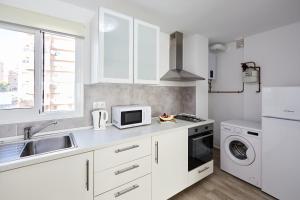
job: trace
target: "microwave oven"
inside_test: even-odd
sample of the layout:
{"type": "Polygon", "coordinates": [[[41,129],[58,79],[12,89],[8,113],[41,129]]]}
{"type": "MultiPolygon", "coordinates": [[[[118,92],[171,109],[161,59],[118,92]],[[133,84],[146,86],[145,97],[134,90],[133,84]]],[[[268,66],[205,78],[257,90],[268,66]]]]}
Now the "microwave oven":
{"type": "Polygon", "coordinates": [[[120,129],[127,128],[144,125],[151,124],[151,107],[149,106],[130,105],[128,106],[113,106],[112,109],[112,124],[120,129]]]}

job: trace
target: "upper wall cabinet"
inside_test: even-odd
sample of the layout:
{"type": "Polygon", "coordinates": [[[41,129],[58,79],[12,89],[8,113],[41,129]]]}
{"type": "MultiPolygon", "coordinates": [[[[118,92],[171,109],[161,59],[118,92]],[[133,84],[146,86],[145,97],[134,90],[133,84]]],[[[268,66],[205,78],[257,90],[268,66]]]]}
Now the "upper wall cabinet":
{"type": "Polygon", "coordinates": [[[92,77],[98,77],[92,82],[132,83],[147,84],[159,84],[159,35],[160,31],[159,27],[143,22],[132,17],[121,14],[108,9],[100,8],[99,17],[99,32],[100,30],[99,39],[99,65],[95,65],[92,70],[92,77]]]}
{"type": "Polygon", "coordinates": [[[159,40],[160,28],[157,26],[135,19],[134,22],[134,83],[151,84],[159,84],[159,40]]]}
{"type": "Polygon", "coordinates": [[[107,9],[102,8],[100,9],[99,24],[100,33],[99,36],[100,70],[99,70],[101,82],[126,83],[133,83],[133,18],[107,9]]]}

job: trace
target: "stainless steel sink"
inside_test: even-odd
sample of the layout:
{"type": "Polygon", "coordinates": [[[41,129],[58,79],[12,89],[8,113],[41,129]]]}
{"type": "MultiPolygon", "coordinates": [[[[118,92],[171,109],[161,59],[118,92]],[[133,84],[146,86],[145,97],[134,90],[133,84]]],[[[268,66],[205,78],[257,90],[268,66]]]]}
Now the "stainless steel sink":
{"type": "Polygon", "coordinates": [[[64,135],[66,136],[54,137],[36,140],[31,141],[27,143],[26,144],[20,156],[21,157],[31,156],[34,155],[39,154],[56,151],[65,149],[72,148],[75,146],[73,139],[71,136],[72,135],[64,135]]]}
{"type": "Polygon", "coordinates": [[[25,142],[12,142],[14,143],[1,144],[0,147],[0,163],[3,163],[11,161],[20,159],[20,155],[22,151],[25,146],[25,142]]]}
{"type": "Polygon", "coordinates": [[[27,141],[22,141],[22,142],[6,144],[0,145],[0,163],[16,160],[26,157],[35,155],[42,154],[69,149],[77,147],[76,144],[75,140],[72,133],[68,133],[70,134],[66,134],[57,136],[52,136],[42,137],[34,139],[27,141]]]}

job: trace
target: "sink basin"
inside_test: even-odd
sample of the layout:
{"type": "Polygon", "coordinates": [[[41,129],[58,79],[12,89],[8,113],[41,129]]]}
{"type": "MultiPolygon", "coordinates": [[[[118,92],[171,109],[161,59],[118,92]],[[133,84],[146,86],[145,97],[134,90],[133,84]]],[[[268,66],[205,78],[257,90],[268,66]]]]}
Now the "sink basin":
{"type": "Polygon", "coordinates": [[[25,142],[16,142],[18,143],[1,144],[0,147],[0,163],[3,163],[11,161],[20,159],[20,155],[25,145],[25,142]]]}
{"type": "Polygon", "coordinates": [[[31,141],[27,143],[26,144],[20,156],[21,157],[25,157],[34,155],[39,154],[56,151],[65,149],[72,148],[75,146],[73,139],[74,138],[70,136],[72,135],[63,135],[65,136],[47,138],[35,140],[31,141]]]}
{"type": "Polygon", "coordinates": [[[30,156],[41,154],[49,153],[57,151],[61,151],[77,147],[72,133],[62,135],[54,136],[47,136],[33,139],[28,141],[14,142],[6,144],[1,144],[0,147],[0,163],[16,160],[30,156]]]}

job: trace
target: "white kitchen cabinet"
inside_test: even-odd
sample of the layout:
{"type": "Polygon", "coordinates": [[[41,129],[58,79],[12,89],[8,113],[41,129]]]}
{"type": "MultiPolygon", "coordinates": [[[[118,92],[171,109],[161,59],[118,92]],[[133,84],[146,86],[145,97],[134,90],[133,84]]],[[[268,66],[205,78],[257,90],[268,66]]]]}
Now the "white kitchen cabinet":
{"type": "Polygon", "coordinates": [[[133,18],[104,8],[100,8],[99,17],[99,30],[100,32],[99,37],[99,52],[100,56],[99,63],[100,61],[99,71],[93,69],[94,73],[98,73],[100,78],[100,82],[125,83],[133,83],[133,18]]]}
{"type": "Polygon", "coordinates": [[[116,145],[106,148],[98,150],[95,151],[94,156],[94,167],[95,165],[94,171],[97,172],[112,168],[122,164],[127,163],[131,161],[136,160],[143,157],[151,155],[151,138],[146,138],[144,139],[136,140],[116,145]]]}
{"type": "Polygon", "coordinates": [[[93,153],[87,153],[78,155],[33,165],[20,168],[0,173],[0,189],[1,199],[10,200],[21,200],[19,199],[29,200],[93,200],[93,153]]]}
{"type": "MultiPolygon", "coordinates": [[[[97,200],[151,200],[151,177],[152,176],[149,175],[142,177],[119,187],[101,195],[99,195],[94,199],[97,200]]],[[[152,200],[156,200],[154,199],[152,198],[152,200]]]]}
{"type": "MultiPolygon", "coordinates": [[[[98,55],[93,55],[92,61],[93,65],[91,71],[92,82],[95,83],[100,82],[123,83],[154,84],[159,84],[159,41],[160,29],[159,27],[123,14],[104,8],[99,8],[99,35],[99,48],[92,44],[93,51],[98,55]]],[[[98,34],[94,33],[94,41],[95,39],[98,34]]]]}
{"type": "Polygon", "coordinates": [[[116,167],[99,172],[96,172],[94,176],[94,194],[97,195],[101,194],[114,188],[118,187],[131,181],[151,173],[151,158],[152,157],[149,156],[123,164],[116,167]]]}
{"type": "Polygon", "coordinates": [[[159,41],[160,27],[135,19],[134,22],[134,83],[147,84],[159,84],[159,41]]]}
{"type": "Polygon", "coordinates": [[[157,200],[164,200],[168,199],[181,191],[186,188],[187,183],[188,171],[188,129],[175,129],[168,132],[152,138],[152,178],[152,199],[157,200]]]}
{"type": "Polygon", "coordinates": [[[206,177],[213,173],[214,168],[213,167],[213,161],[214,160],[210,161],[193,170],[188,173],[188,185],[185,187],[188,187],[192,185],[206,177]]]}

